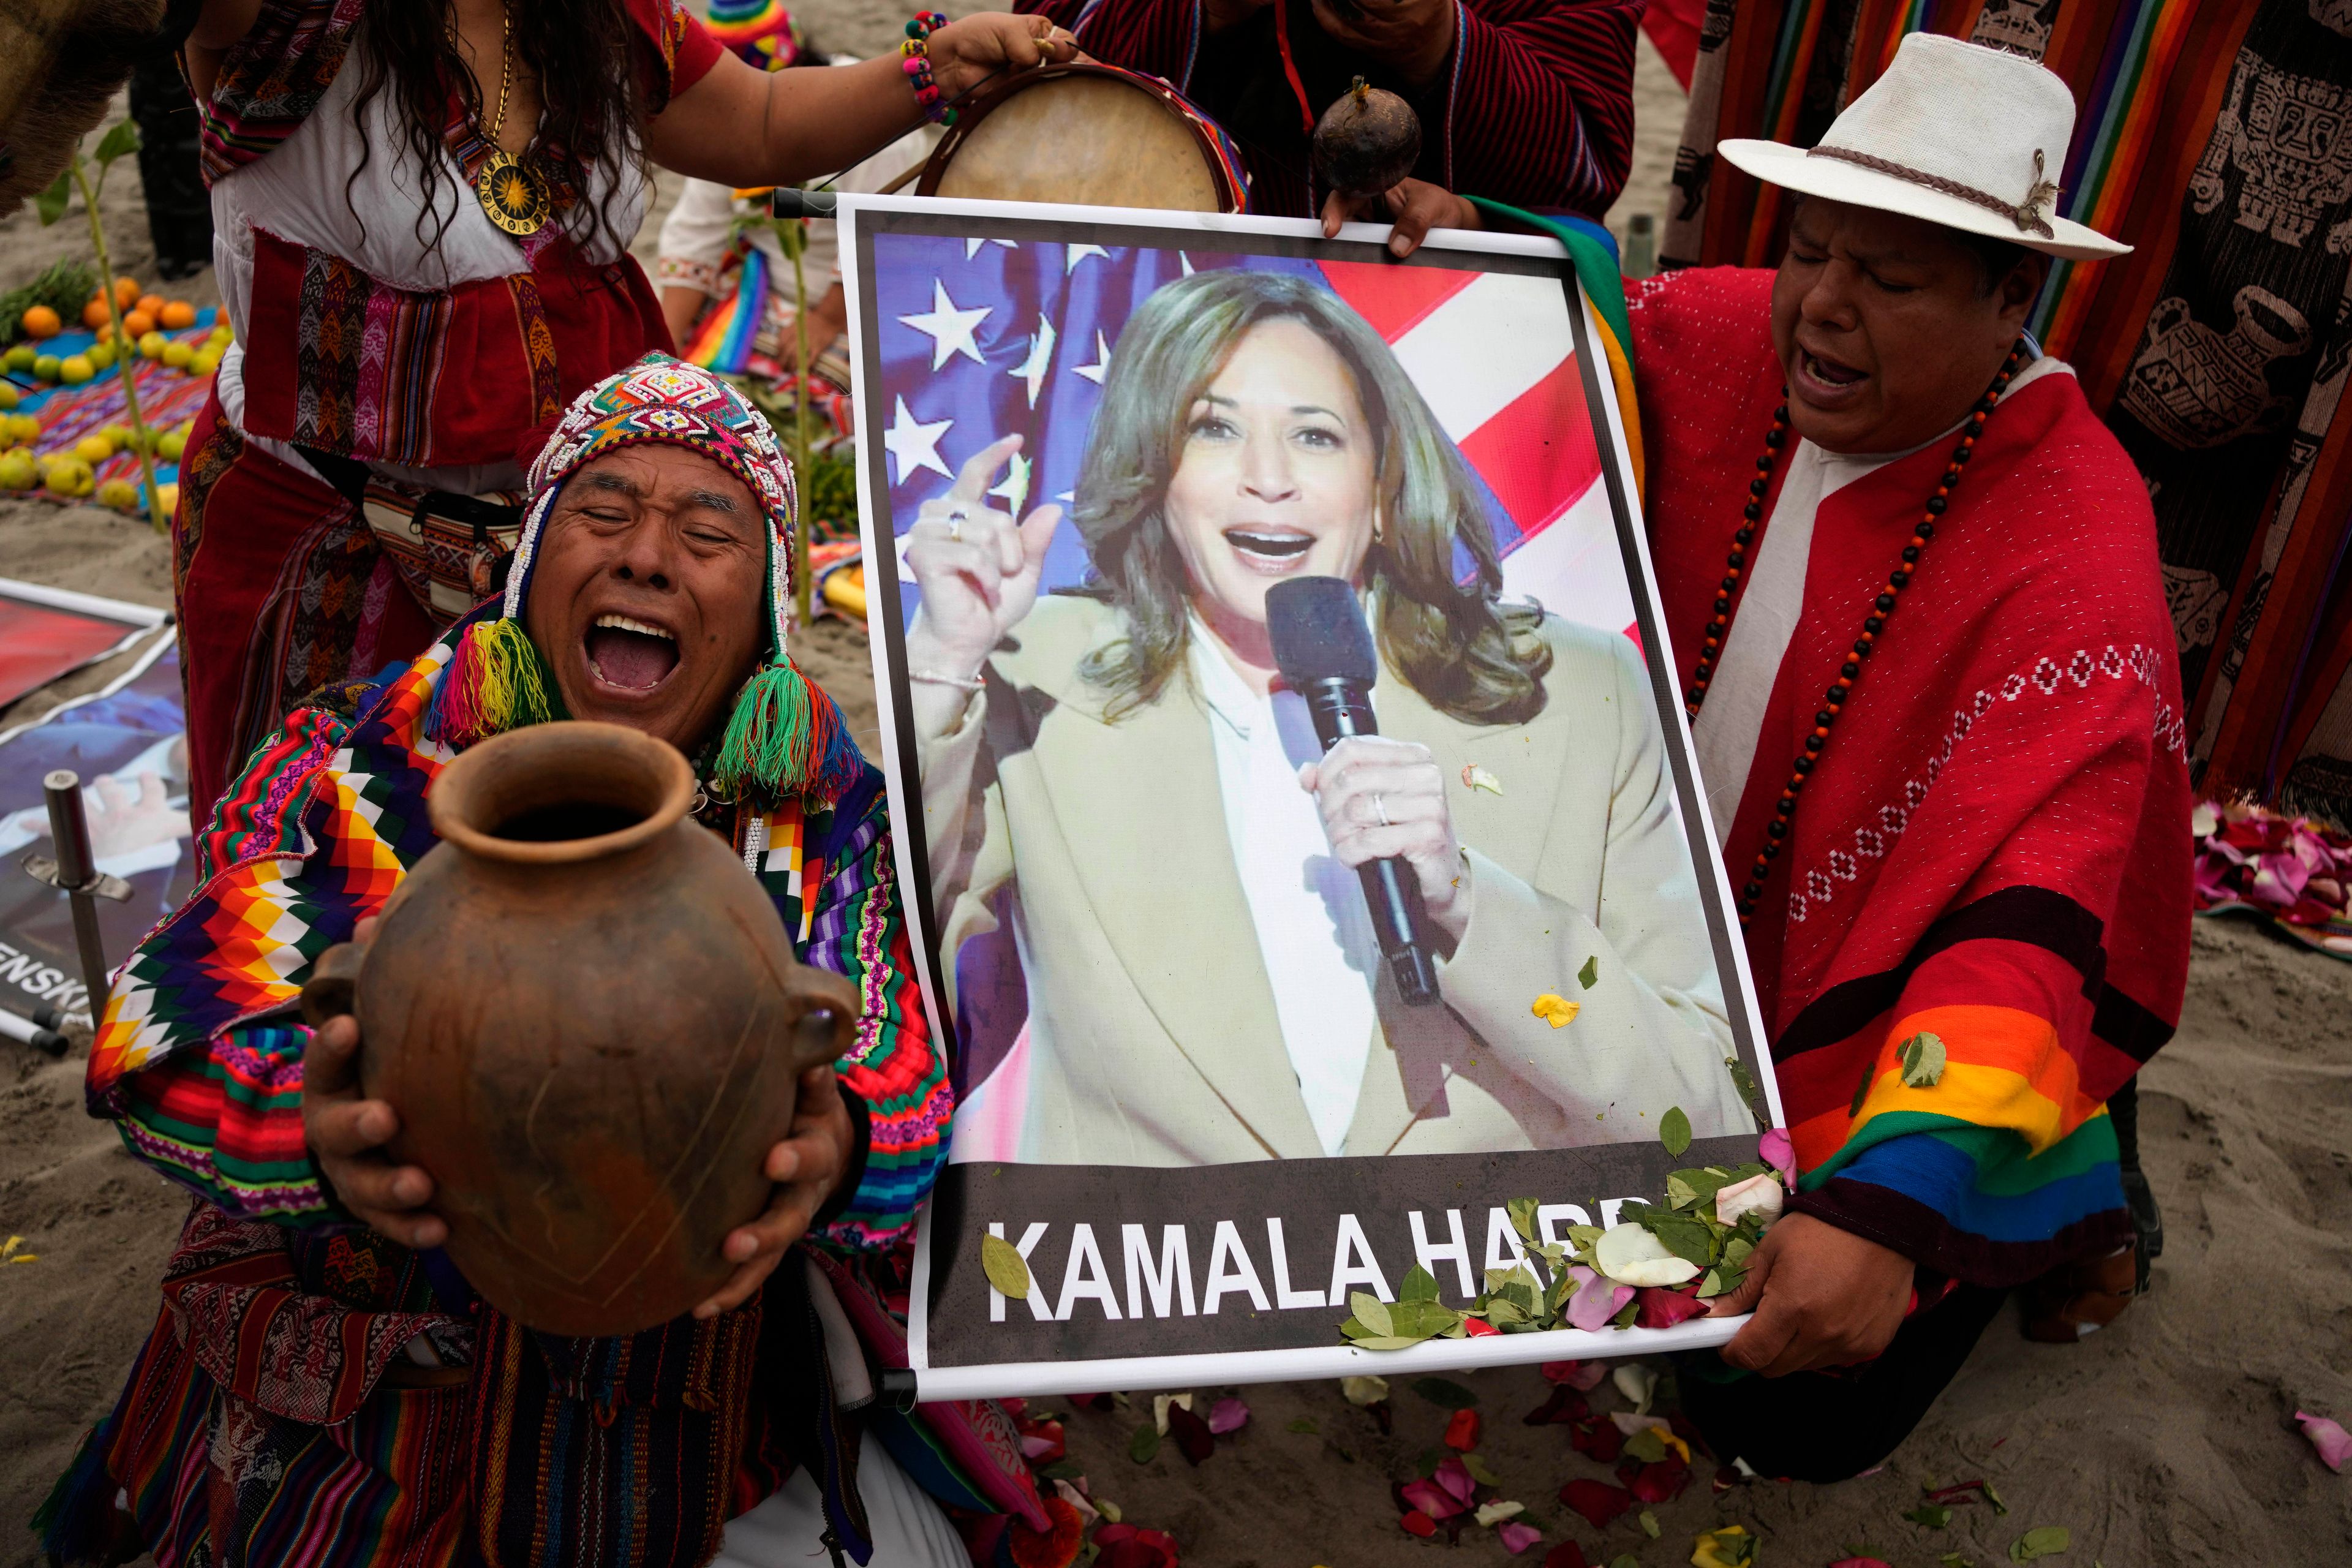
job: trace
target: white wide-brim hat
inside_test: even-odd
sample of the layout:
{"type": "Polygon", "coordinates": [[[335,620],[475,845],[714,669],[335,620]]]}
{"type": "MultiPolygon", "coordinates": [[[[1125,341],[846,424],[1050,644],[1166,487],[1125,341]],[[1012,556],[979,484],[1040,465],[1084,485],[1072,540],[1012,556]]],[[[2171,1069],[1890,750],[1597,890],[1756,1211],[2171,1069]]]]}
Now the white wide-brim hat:
{"type": "Polygon", "coordinates": [[[1733,165],[1760,180],[1829,200],[1909,216],[1967,233],[1999,238],[2057,257],[2087,261],[2124,255],[2133,248],[2054,214],[2058,174],[2065,165],[2076,110],[2072,93],[2059,76],[2023,56],[1921,31],[1906,36],[1886,72],[1837,117],[1818,147],[1809,150],[1754,138],[1726,140],[1717,149],[1733,165]]]}

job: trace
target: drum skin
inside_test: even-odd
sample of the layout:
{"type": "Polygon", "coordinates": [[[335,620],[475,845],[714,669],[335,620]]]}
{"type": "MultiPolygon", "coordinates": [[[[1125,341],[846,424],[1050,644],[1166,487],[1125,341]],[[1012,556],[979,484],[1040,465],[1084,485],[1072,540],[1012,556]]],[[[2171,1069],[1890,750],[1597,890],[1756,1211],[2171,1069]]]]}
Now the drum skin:
{"type": "Polygon", "coordinates": [[[1148,79],[1098,66],[1081,64],[1046,68],[1007,81],[979,96],[962,110],[959,123],[935,150],[916,188],[919,195],[1203,212],[1239,212],[1243,204],[1216,157],[1210,134],[1175,95],[1148,79]]]}
{"type": "MultiPolygon", "coordinates": [[[[768,1206],[764,1158],[792,1123],[799,1074],[847,1048],[857,995],[843,978],[800,964],[772,901],[724,841],[687,816],[695,780],[683,757],[660,741],[616,725],[562,722],[514,731],[466,751],[436,779],[427,805],[441,839],[394,890],[356,974],[362,1091],[389,1102],[401,1119],[390,1152],[431,1173],[451,1258],[487,1301],[527,1327],[568,1336],[624,1336],[682,1316],[719,1289],[733,1270],[719,1251],[724,1237],[768,1206]]],[[[331,1016],[361,950],[335,948],[304,993],[307,1014],[331,1016]]]]}

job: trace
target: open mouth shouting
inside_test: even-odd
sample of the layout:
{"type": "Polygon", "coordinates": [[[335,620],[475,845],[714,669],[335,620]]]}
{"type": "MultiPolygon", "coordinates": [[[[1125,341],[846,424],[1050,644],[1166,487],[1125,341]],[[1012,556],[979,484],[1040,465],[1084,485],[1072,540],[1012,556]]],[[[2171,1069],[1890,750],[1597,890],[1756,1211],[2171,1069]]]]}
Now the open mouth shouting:
{"type": "Polygon", "coordinates": [[[672,631],[657,625],[612,612],[596,616],[583,639],[588,671],[598,686],[617,694],[642,695],[658,689],[680,663],[677,639],[672,631]]]}
{"type": "Polygon", "coordinates": [[[1224,529],[1223,535],[1238,558],[1253,571],[1270,576],[1281,575],[1297,569],[1306,560],[1317,542],[1316,536],[1300,530],[1276,527],[1235,527],[1224,529]]]}
{"type": "Polygon", "coordinates": [[[1792,390],[1807,403],[1826,409],[1844,408],[1857,400],[1864,384],[1871,379],[1869,373],[1822,353],[1808,350],[1801,343],[1796,346],[1790,374],[1792,390]]]}

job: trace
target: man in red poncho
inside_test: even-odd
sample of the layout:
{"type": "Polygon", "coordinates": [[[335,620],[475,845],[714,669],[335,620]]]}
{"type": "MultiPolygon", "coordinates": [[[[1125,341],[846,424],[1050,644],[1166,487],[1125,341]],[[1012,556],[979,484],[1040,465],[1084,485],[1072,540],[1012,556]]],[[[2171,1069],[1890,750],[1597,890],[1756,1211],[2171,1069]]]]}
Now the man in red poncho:
{"type": "Polygon", "coordinates": [[[2188,963],[2189,801],[2177,667],[2146,490],[2063,364],[2043,355],[2022,328],[2054,256],[2085,264],[2125,248],[2051,212],[2074,118],[2065,84],[2027,59],[1921,33],[1811,152],[1754,141],[1721,146],[1735,165],[1803,195],[1778,270],[1696,269],[1641,286],[1631,303],[1656,569],[1717,838],[1728,865],[1801,1177],[1740,1289],[1717,1310],[1757,1312],[1720,1358],[1685,1373],[1685,1405],[1717,1452],[1768,1474],[1831,1480],[1874,1465],[1910,1430],[1958,1367],[2011,1288],[2042,1281],[2039,1326],[2104,1322],[2133,1291],[2132,1229],[2108,1105],[2177,1023],[2188,963]]]}

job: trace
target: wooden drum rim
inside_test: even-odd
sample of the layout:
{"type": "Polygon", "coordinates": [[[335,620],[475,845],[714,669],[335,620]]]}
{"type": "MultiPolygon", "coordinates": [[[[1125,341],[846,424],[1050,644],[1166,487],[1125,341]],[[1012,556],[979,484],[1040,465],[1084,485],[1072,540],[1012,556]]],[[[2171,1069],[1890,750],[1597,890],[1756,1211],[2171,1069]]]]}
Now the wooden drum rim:
{"type": "Polygon", "coordinates": [[[1201,149],[1222,208],[1227,214],[1242,211],[1242,198],[1198,119],[1199,112],[1171,87],[1155,78],[1088,60],[1046,65],[993,83],[957,108],[957,122],[949,128],[926,162],[914,189],[917,195],[933,197],[957,149],[991,112],[1028,89],[1054,79],[1081,76],[1112,79],[1157,98],[1191,132],[1201,149]]]}

